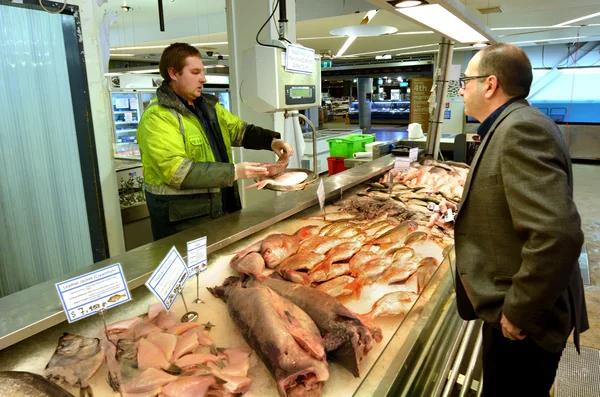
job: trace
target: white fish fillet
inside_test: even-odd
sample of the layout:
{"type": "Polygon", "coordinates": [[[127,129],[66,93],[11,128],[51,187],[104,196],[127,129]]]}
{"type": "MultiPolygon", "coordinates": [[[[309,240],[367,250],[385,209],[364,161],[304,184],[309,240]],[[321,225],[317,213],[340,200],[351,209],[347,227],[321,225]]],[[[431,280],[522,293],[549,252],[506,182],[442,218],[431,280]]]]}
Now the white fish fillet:
{"type": "Polygon", "coordinates": [[[250,185],[245,188],[257,187],[258,189],[262,189],[269,184],[277,186],[294,186],[299,184],[303,182],[308,178],[308,174],[304,172],[288,172],[281,175],[274,179],[266,179],[260,182],[250,185]]]}

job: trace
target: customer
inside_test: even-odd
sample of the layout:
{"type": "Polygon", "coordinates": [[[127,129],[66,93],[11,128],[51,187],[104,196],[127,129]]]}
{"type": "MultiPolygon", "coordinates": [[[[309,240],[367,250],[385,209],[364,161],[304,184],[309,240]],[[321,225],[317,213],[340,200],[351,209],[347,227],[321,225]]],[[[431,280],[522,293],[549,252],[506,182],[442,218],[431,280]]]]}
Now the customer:
{"type": "Polygon", "coordinates": [[[526,102],[532,80],[532,67],[524,51],[511,44],[496,44],[479,51],[469,63],[461,83],[460,95],[464,97],[465,113],[481,122],[478,132],[482,141],[471,167],[454,227],[457,271],[456,290],[459,315],[466,320],[483,319],[483,396],[548,396],[555,377],[559,360],[569,335],[574,329],[574,342],[579,350],[579,334],[589,328],[578,260],[583,242],[580,218],[573,200],[572,168],[568,151],[560,132],[554,122],[526,102]]]}
{"type": "Polygon", "coordinates": [[[231,212],[241,209],[236,180],[267,176],[267,169],[256,163],[233,163],[231,146],[242,146],[248,149],[272,150],[280,156],[292,156],[294,151],[288,143],[281,141],[279,133],[246,123],[222,107],[214,96],[201,93],[202,87],[206,80],[201,55],[197,49],[185,43],[174,43],[164,50],[158,67],[165,82],[157,89],[157,95],[142,116],[137,132],[137,138],[142,155],[146,196],[154,239],[160,239],[231,212]]]}

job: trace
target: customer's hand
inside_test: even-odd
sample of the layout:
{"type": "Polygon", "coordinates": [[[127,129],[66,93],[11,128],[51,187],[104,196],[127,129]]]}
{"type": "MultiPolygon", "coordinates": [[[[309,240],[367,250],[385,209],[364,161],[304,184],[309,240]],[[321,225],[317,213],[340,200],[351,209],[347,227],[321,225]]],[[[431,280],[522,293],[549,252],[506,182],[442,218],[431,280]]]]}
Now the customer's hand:
{"type": "Polygon", "coordinates": [[[502,332],[505,337],[511,340],[524,340],[527,336],[527,332],[519,328],[514,325],[505,317],[504,313],[502,313],[500,322],[502,327],[502,332]]]}
{"type": "Polygon", "coordinates": [[[439,205],[439,211],[434,212],[430,218],[429,222],[427,226],[429,228],[434,227],[432,226],[437,225],[445,229],[452,229],[454,224],[453,222],[447,222],[444,216],[448,211],[450,209],[455,212],[457,208],[456,204],[449,202],[444,199],[442,199],[439,205]]]}
{"type": "Polygon", "coordinates": [[[248,179],[252,178],[268,176],[268,171],[266,167],[260,165],[260,163],[242,162],[244,163],[235,164],[235,180],[244,179],[248,179]]]}
{"type": "Polygon", "coordinates": [[[288,158],[294,155],[294,150],[292,146],[288,143],[280,139],[274,139],[271,144],[271,149],[277,154],[279,158],[288,158]]]}

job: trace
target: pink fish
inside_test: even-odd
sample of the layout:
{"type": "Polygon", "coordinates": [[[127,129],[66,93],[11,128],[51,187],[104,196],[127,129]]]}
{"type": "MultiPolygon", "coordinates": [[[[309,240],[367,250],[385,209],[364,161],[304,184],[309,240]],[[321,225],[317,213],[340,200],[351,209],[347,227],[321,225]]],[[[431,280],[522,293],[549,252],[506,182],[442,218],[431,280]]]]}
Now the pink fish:
{"type": "Polygon", "coordinates": [[[138,344],[138,369],[143,370],[150,368],[159,368],[165,370],[169,368],[171,364],[166,358],[162,350],[157,346],[151,342],[145,339],[141,339],[138,344]]]}
{"type": "Polygon", "coordinates": [[[259,189],[263,189],[267,185],[280,186],[284,186],[286,187],[299,185],[307,179],[308,174],[304,172],[288,172],[279,176],[274,179],[266,179],[257,183],[247,186],[246,189],[256,187],[259,189]]]}
{"type": "Polygon", "coordinates": [[[216,379],[211,376],[193,376],[189,377],[183,377],[167,384],[162,390],[161,394],[167,397],[190,397],[205,396],[210,386],[216,383],[216,379]]]}
{"type": "Polygon", "coordinates": [[[148,368],[141,373],[140,375],[123,385],[122,391],[128,393],[143,393],[155,390],[168,383],[176,380],[177,376],[170,375],[163,371],[155,368],[148,368]]]}
{"type": "Polygon", "coordinates": [[[196,333],[186,333],[185,336],[181,336],[178,341],[173,354],[173,359],[176,360],[180,358],[186,354],[194,351],[199,345],[198,338],[196,333]]]}
{"type": "Polygon", "coordinates": [[[242,257],[234,256],[230,262],[230,267],[235,270],[241,273],[254,276],[257,280],[261,281],[266,277],[262,274],[265,268],[265,263],[263,257],[259,253],[253,252],[249,254],[242,257]]]}
{"type": "Polygon", "coordinates": [[[178,338],[176,335],[165,333],[152,333],[147,336],[147,340],[152,343],[159,347],[167,360],[171,361],[176,344],[177,344],[178,338]]]}

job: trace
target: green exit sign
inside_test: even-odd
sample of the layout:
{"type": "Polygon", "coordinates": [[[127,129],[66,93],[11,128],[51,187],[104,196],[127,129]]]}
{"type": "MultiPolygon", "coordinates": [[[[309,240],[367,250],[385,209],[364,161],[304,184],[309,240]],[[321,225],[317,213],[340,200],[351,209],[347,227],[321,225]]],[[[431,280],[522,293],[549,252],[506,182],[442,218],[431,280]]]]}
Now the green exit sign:
{"type": "Polygon", "coordinates": [[[332,67],[332,61],[330,60],[326,61],[321,61],[321,67],[324,68],[328,68],[332,67]]]}

